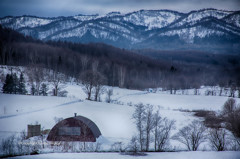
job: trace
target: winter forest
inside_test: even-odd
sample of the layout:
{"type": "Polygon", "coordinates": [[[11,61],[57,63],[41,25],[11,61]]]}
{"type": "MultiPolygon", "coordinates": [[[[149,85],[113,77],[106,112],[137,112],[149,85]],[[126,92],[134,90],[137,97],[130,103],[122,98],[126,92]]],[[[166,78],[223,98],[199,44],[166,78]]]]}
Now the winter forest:
{"type": "MultiPolygon", "coordinates": [[[[239,51],[240,33],[240,16],[239,9],[216,9],[208,7],[192,10],[180,11],[176,9],[154,9],[153,4],[159,5],[164,3],[150,0],[152,9],[143,9],[145,2],[139,2],[139,10],[124,12],[112,12],[101,14],[67,14],[56,16],[51,12],[49,16],[43,15],[45,7],[39,16],[31,13],[20,14],[6,10],[8,2],[0,2],[0,68],[0,158],[70,158],[74,159],[91,158],[119,158],[128,159],[136,157],[145,159],[164,158],[182,158],[237,159],[240,155],[240,55],[239,51]]],[[[107,0],[106,9],[112,4],[118,4],[117,0],[111,3],[107,0]]],[[[39,6],[50,6],[43,0],[39,6]]],[[[17,6],[21,11],[21,6],[17,2],[10,5],[17,6]]],[[[237,4],[236,0],[231,0],[227,3],[237,4]]],[[[183,3],[196,6],[187,0],[183,3]]],[[[65,0],[60,0],[59,4],[65,4],[65,0]]],[[[169,4],[180,3],[170,0],[169,4]]],[[[126,4],[138,4],[135,2],[126,2],[126,4]]],[[[81,3],[70,0],[72,4],[81,3]]],[[[95,4],[102,6],[100,2],[95,4]]]]}

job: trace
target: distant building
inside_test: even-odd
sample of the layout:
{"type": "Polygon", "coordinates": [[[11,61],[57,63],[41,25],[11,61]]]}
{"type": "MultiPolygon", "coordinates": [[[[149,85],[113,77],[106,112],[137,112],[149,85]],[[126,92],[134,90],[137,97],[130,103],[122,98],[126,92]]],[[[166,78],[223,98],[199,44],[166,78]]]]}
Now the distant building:
{"type": "Polygon", "coordinates": [[[148,91],[149,93],[153,93],[153,89],[151,88],[149,88],[148,91]]]}
{"type": "Polygon", "coordinates": [[[28,131],[27,138],[34,137],[32,136],[37,136],[41,135],[41,125],[28,125],[28,131]]]}
{"type": "Polygon", "coordinates": [[[76,113],[75,116],[70,118],[65,119],[56,124],[51,130],[47,138],[48,141],[73,141],[92,142],[96,142],[96,140],[101,134],[101,133],[99,129],[94,122],[87,118],[82,116],[76,116],[76,113]]]}

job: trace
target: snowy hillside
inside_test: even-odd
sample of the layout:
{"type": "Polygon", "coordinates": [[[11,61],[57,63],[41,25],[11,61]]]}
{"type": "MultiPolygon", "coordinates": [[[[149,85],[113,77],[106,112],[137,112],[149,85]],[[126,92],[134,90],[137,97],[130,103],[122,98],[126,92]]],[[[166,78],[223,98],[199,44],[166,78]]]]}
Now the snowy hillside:
{"type": "Polygon", "coordinates": [[[238,27],[240,27],[240,16],[239,12],[235,13],[234,13],[224,18],[224,20],[225,20],[229,23],[231,23],[238,27]]]}
{"type": "MultiPolygon", "coordinates": [[[[169,134],[171,138],[182,129],[190,124],[194,121],[202,121],[205,119],[195,116],[193,111],[201,110],[214,111],[219,114],[224,104],[228,100],[229,92],[228,87],[222,90],[219,86],[203,86],[197,89],[176,90],[176,94],[170,94],[170,90],[165,90],[158,88],[143,90],[133,90],[114,87],[104,86],[105,89],[113,89],[110,103],[104,102],[107,96],[106,92],[102,93],[100,97],[100,102],[86,100],[87,96],[83,89],[83,85],[76,83],[73,78],[69,78],[65,84],[64,89],[68,92],[66,97],[61,97],[51,96],[51,89],[48,92],[48,96],[38,96],[26,95],[6,94],[0,93],[0,141],[11,138],[13,134],[17,137],[21,136],[23,131],[27,132],[27,125],[32,124],[41,124],[41,128],[46,131],[51,130],[55,125],[57,121],[74,116],[74,113],[88,118],[94,122],[100,130],[102,135],[98,138],[96,143],[86,143],[89,147],[99,144],[100,146],[98,150],[102,152],[115,151],[120,151],[115,146],[120,143],[123,148],[127,148],[131,142],[132,137],[139,134],[133,116],[136,104],[143,103],[146,107],[152,104],[154,112],[158,112],[162,119],[166,118],[170,121],[175,121],[174,128],[169,134]],[[214,91],[212,96],[206,94],[210,91],[214,91]],[[217,97],[221,89],[222,95],[217,97]]],[[[84,153],[84,155],[75,154],[71,152],[81,152],[80,148],[76,151],[70,148],[66,150],[61,150],[60,146],[52,146],[50,142],[46,140],[47,135],[43,135],[41,141],[45,143],[45,147],[39,149],[39,153],[44,153],[35,157],[38,158],[82,158],[80,157],[92,158],[96,157],[103,158],[132,158],[132,156],[117,154],[119,153],[84,153]],[[70,152],[62,155],[55,152],[70,152]],[[43,154],[50,152],[54,152],[50,154],[43,154]]],[[[213,151],[206,139],[199,147],[198,152],[150,153],[142,158],[179,158],[179,156],[183,158],[187,156],[191,158],[196,155],[200,158],[206,158],[213,159],[217,156],[219,158],[229,158],[237,159],[239,152],[221,152],[221,155],[213,151]]],[[[7,73],[15,73],[19,76],[20,72],[28,71],[23,67],[5,66],[0,66],[0,86],[2,89],[3,80],[7,73]]],[[[167,145],[166,150],[171,151],[187,151],[186,146],[179,142],[170,138],[169,144],[167,145]]],[[[228,150],[233,150],[233,135],[228,131],[229,144],[226,146],[228,150]]],[[[26,140],[27,143],[39,141],[41,136],[37,136],[26,140]]],[[[154,145],[152,141],[150,145],[150,150],[154,150],[154,145]]],[[[52,88],[52,82],[44,81],[51,88],[52,88]]],[[[31,88],[28,82],[25,83],[29,91],[31,88]]],[[[235,98],[236,103],[240,103],[240,98],[235,98]]],[[[22,158],[28,158],[28,156],[23,156],[22,158]]],[[[30,77],[25,76],[26,80],[30,77]]],[[[4,153],[1,151],[0,156],[4,153]]],[[[78,142],[76,144],[83,144],[78,142]]]]}
{"type": "Polygon", "coordinates": [[[207,9],[205,10],[193,11],[188,14],[188,15],[172,25],[171,28],[178,27],[186,25],[191,25],[195,24],[199,21],[207,17],[213,17],[219,19],[221,19],[234,12],[227,11],[223,11],[212,9],[207,9]]]}
{"type": "Polygon", "coordinates": [[[86,43],[91,42],[102,42],[117,46],[117,47],[134,48],[157,48],[168,49],[173,48],[168,44],[174,42],[176,48],[183,46],[178,43],[186,43],[188,47],[199,48],[194,45],[202,45],[202,43],[207,43],[214,44],[217,42],[213,39],[221,39],[221,45],[227,43],[230,39],[237,44],[240,39],[239,16],[239,12],[217,10],[215,9],[203,9],[205,10],[194,11],[187,13],[180,13],[175,11],[165,10],[142,10],[130,13],[124,14],[117,12],[112,12],[105,15],[79,15],[66,17],[48,18],[44,18],[31,16],[11,17],[5,17],[0,19],[0,25],[14,29],[26,35],[43,40],[63,40],[86,43]],[[167,40],[174,37],[175,41],[167,40]],[[196,44],[191,46],[187,44],[196,44]],[[165,40],[161,41],[163,37],[165,40]]]}
{"type": "MultiPolygon", "coordinates": [[[[145,104],[152,104],[156,110],[160,109],[161,116],[176,121],[176,130],[172,131],[175,133],[181,128],[187,125],[195,119],[200,120],[191,113],[179,111],[182,110],[197,110],[201,109],[210,110],[220,110],[228,97],[211,96],[177,95],[173,95],[162,93],[148,93],[145,91],[139,91],[115,88],[113,90],[114,93],[113,100],[118,101],[111,104],[103,102],[95,102],[84,100],[86,97],[80,86],[70,84],[65,88],[69,92],[68,97],[52,97],[17,95],[0,94],[0,115],[1,137],[4,138],[16,132],[21,132],[22,130],[26,130],[27,124],[33,124],[37,122],[41,124],[44,129],[51,129],[55,124],[54,117],[61,118],[65,118],[72,117],[74,113],[87,117],[96,123],[103,135],[103,139],[101,139],[107,151],[112,143],[120,141],[127,144],[131,137],[136,134],[136,130],[132,116],[134,109],[133,104],[137,104],[141,102],[145,104]]],[[[173,142],[172,145],[177,149],[183,149],[182,145],[177,142],[173,142]]],[[[240,103],[240,98],[236,100],[240,103]]]]}
{"type": "MultiPolygon", "coordinates": [[[[216,95],[220,89],[218,86],[212,87],[203,86],[197,90],[197,95],[193,95],[196,89],[177,90],[175,94],[170,94],[170,92],[161,88],[144,90],[132,90],[115,87],[104,86],[106,89],[113,88],[113,93],[110,104],[105,102],[106,96],[106,92],[100,95],[101,102],[98,102],[86,100],[87,96],[85,93],[81,84],[76,84],[74,79],[70,79],[65,84],[64,89],[68,92],[66,97],[57,97],[51,96],[51,89],[49,91],[49,96],[16,95],[12,94],[6,94],[0,93],[0,140],[5,139],[13,135],[20,136],[23,131],[27,131],[27,124],[41,124],[42,130],[51,130],[56,123],[56,120],[73,117],[74,113],[89,118],[97,125],[101,132],[102,136],[97,139],[97,144],[101,145],[98,151],[114,151],[114,145],[121,143],[122,147],[127,147],[133,136],[138,133],[133,117],[135,109],[134,105],[141,103],[145,105],[152,105],[154,112],[159,111],[159,115],[163,118],[175,121],[175,125],[170,134],[171,137],[184,127],[189,125],[193,120],[201,121],[204,119],[194,116],[193,110],[209,110],[219,112],[228,98],[229,92],[227,88],[223,89],[222,96],[206,96],[206,92],[214,90],[216,95]]],[[[36,158],[59,158],[59,155],[64,158],[79,158],[84,157],[91,158],[97,155],[101,158],[105,159],[114,156],[114,158],[132,158],[131,156],[116,154],[118,153],[109,153],[103,154],[87,153],[80,157],[73,153],[62,154],[54,153],[52,154],[45,154],[37,155],[36,158]]],[[[199,153],[200,158],[202,157],[212,159],[220,154],[215,152],[178,152],[174,153],[165,153],[160,155],[160,153],[149,153],[143,158],[158,158],[162,157],[167,158],[186,157],[186,155],[191,157],[199,153]]],[[[18,67],[0,66],[0,85],[1,89],[7,73],[15,73],[19,76],[20,72],[26,72],[25,67],[18,67]]],[[[187,150],[185,146],[179,142],[171,139],[167,149],[175,151],[187,150]]],[[[50,144],[46,139],[47,135],[44,135],[42,140],[47,146],[41,149],[40,153],[61,152],[59,149],[51,148],[50,144]]],[[[240,152],[223,152],[221,158],[231,158],[236,159],[240,152]]],[[[208,142],[204,142],[198,149],[210,151],[211,149],[208,142]]],[[[28,142],[38,140],[38,138],[32,137],[28,142]]],[[[45,81],[48,85],[52,89],[52,83],[45,81]]],[[[27,82],[27,90],[32,89],[27,82]]],[[[240,103],[240,98],[235,98],[237,103],[240,103]]],[[[153,142],[149,147],[153,151],[153,142]]],[[[25,76],[26,80],[30,77],[25,76]]]]}
{"type": "Polygon", "coordinates": [[[124,20],[128,22],[130,22],[136,25],[139,25],[147,27],[150,30],[156,28],[162,28],[167,26],[175,21],[180,18],[182,14],[181,13],[165,10],[167,11],[161,10],[157,11],[151,10],[141,10],[141,11],[130,13],[124,16],[123,19],[124,20]]]}
{"type": "Polygon", "coordinates": [[[81,21],[85,21],[97,19],[99,16],[100,15],[84,15],[78,14],[80,15],[73,16],[74,18],[81,21]]]}
{"type": "Polygon", "coordinates": [[[17,29],[21,28],[26,27],[32,28],[44,25],[46,25],[57,20],[58,19],[52,18],[54,19],[44,18],[37,17],[31,16],[23,16],[19,17],[8,17],[0,19],[0,23],[7,27],[8,27],[12,28],[17,29]]]}

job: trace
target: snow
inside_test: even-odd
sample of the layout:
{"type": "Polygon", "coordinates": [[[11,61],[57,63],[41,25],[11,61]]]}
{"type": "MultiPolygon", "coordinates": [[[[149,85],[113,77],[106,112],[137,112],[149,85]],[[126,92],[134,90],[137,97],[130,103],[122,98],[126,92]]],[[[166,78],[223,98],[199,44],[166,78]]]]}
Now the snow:
{"type": "Polygon", "coordinates": [[[190,13],[188,16],[179,22],[175,24],[172,26],[170,27],[177,27],[182,26],[186,24],[191,24],[191,25],[195,24],[202,19],[208,17],[214,17],[218,19],[224,18],[225,17],[231,13],[233,13],[228,11],[223,11],[212,9],[208,9],[206,10],[202,10],[190,13]]]}
{"type": "Polygon", "coordinates": [[[198,110],[202,109],[207,110],[220,110],[225,101],[229,98],[228,97],[210,96],[189,95],[177,95],[165,94],[151,93],[147,93],[149,94],[131,95],[122,97],[117,100],[127,103],[132,102],[135,104],[142,102],[141,103],[154,105],[159,106],[163,109],[179,109],[198,110]]]}
{"type": "Polygon", "coordinates": [[[133,23],[133,24],[145,26],[150,30],[154,28],[162,28],[170,24],[179,18],[180,18],[180,15],[173,13],[169,11],[148,11],[143,10],[143,11],[134,12],[130,14],[129,14],[123,18],[125,21],[133,23]]]}
{"type": "MultiPolygon", "coordinates": [[[[19,95],[15,95],[1,94],[1,106],[6,107],[6,113],[9,117],[9,115],[14,115],[29,112],[51,108],[52,106],[56,106],[61,104],[70,102],[71,100],[71,98],[65,98],[51,97],[35,96],[19,95]],[[34,105],[33,105],[30,103],[34,103],[34,105]]],[[[1,118],[5,116],[4,115],[2,111],[0,113],[1,114],[1,118]]]]}
{"type": "Polygon", "coordinates": [[[230,17],[226,19],[225,20],[229,23],[231,23],[238,27],[240,27],[240,14],[235,14],[230,17]]]}
{"type": "Polygon", "coordinates": [[[89,23],[82,26],[77,27],[73,29],[64,31],[51,37],[52,40],[61,38],[65,38],[76,37],[80,38],[86,34],[88,32],[90,32],[92,35],[93,36],[97,38],[109,39],[115,41],[119,38],[118,37],[114,35],[111,35],[110,37],[110,32],[104,27],[97,25],[96,25],[92,23],[89,23]]]}
{"type": "Polygon", "coordinates": [[[131,33],[130,30],[129,30],[122,26],[118,24],[107,22],[100,22],[100,24],[102,24],[112,29],[116,29],[124,33],[131,33]]]}
{"type": "MultiPolygon", "coordinates": [[[[104,93],[101,97],[102,102],[86,101],[86,95],[82,89],[82,86],[74,83],[75,82],[69,82],[64,89],[68,91],[67,97],[39,96],[24,95],[0,94],[0,140],[13,134],[17,134],[26,129],[28,124],[40,123],[43,129],[50,129],[56,124],[54,118],[63,118],[63,119],[71,117],[76,113],[86,117],[93,121],[99,128],[102,134],[102,135],[97,141],[102,144],[101,150],[108,151],[111,149],[111,145],[116,142],[122,142],[124,146],[127,146],[132,136],[137,132],[132,115],[135,109],[133,105],[140,103],[153,105],[154,111],[158,110],[162,118],[166,117],[167,119],[175,121],[175,129],[171,132],[171,136],[178,132],[182,128],[188,125],[194,120],[203,120],[200,118],[195,117],[192,113],[184,110],[201,110],[199,109],[220,111],[223,105],[228,98],[227,96],[227,92],[223,93],[225,96],[205,96],[205,91],[213,88],[216,92],[221,88],[217,87],[210,87],[202,86],[199,90],[199,95],[193,95],[194,89],[185,90],[185,94],[182,94],[182,90],[178,90],[175,95],[171,94],[167,91],[162,91],[162,89],[154,89],[153,93],[143,90],[132,90],[105,86],[105,88],[112,88],[113,90],[112,103],[104,103],[106,96],[104,93]]],[[[166,155],[165,158],[172,158],[172,155],[177,154],[178,158],[183,153],[186,158],[186,155],[193,156],[192,152],[186,153],[182,152],[180,153],[161,153],[161,155],[157,153],[149,153],[146,158],[158,158],[166,155]]],[[[1,76],[5,76],[11,70],[18,74],[25,69],[22,67],[7,67],[1,66],[1,76]]],[[[185,150],[184,145],[174,140],[170,140],[170,149],[179,150],[185,150]]],[[[220,153],[212,152],[201,152],[212,158],[220,153]]],[[[208,143],[205,143],[200,146],[200,150],[210,150],[208,143]]],[[[46,156],[40,155],[41,156],[52,158],[58,154],[46,154],[46,156]]],[[[131,156],[123,156],[116,153],[116,158],[121,157],[131,158],[131,156]]],[[[225,152],[224,155],[236,154],[232,152],[225,152]]],[[[92,153],[88,154],[90,158],[96,154],[92,153]]],[[[240,102],[240,98],[235,98],[238,104],[240,102]]],[[[102,158],[107,158],[104,153],[102,158]]],[[[76,155],[74,154],[65,154],[68,155],[76,155]]]]}
{"type": "MultiPolygon", "coordinates": [[[[49,96],[45,97],[41,96],[19,95],[0,94],[0,114],[1,138],[4,138],[16,132],[21,132],[22,130],[26,130],[28,124],[40,123],[44,129],[51,129],[55,124],[54,117],[63,118],[67,118],[72,116],[76,113],[92,120],[99,128],[103,136],[103,149],[108,150],[113,142],[121,142],[126,145],[134,134],[136,134],[136,128],[132,116],[134,109],[134,104],[142,103],[153,105],[155,110],[159,109],[162,117],[167,117],[168,119],[176,121],[176,129],[172,131],[172,135],[183,127],[188,125],[194,120],[202,120],[193,116],[192,113],[181,111],[186,109],[193,110],[203,109],[208,110],[220,110],[225,101],[229,98],[226,97],[198,95],[170,95],[165,92],[149,93],[147,91],[131,90],[114,87],[113,90],[113,103],[95,102],[86,100],[86,95],[80,86],[75,84],[68,84],[65,89],[69,92],[67,97],[55,97],[49,96]]],[[[183,149],[184,146],[175,141],[171,141],[171,145],[178,149],[183,149]]],[[[101,96],[102,100],[104,101],[105,97],[101,96]]],[[[240,99],[236,99],[238,103],[240,103],[240,99]]]]}
{"type": "Polygon", "coordinates": [[[32,28],[37,27],[39,26],[48,24],[56,20],[56,19],[41,18],[37,17],[27,16],[24,16],[20,17],[16,17],[14,18],[10,17],[10,18],[8,17],[1,19],[0,23],[4,25],[5,24],[9,27],[14,29],[18,29],[24,27],[28,27],[32,28]]]}
{"type": "Polygon", "coordinates": [[[51,35],[56,34],[54,33],[60,32],[67,29],[73,28],[81,24],[81,22],[79,21],[74,20],[70,19],[70,20],[59,21],[54,24],[55,25],[50,28],[51,29],[47,28],[42,31],[39,31],[38,34],[39,39],[44,39],[51,35]]]}
{"type": "Polygon", "coordinates": [[[197,37],[203,38],[207,36],[214,35],[224,35],[224,32],[218,31],[211,29],[206,28],[201,26],[196,26],[198,27],[194,27],[179,29],[169,31],[159,34],[161,36],[165,35],[170,36],[178,35],[181,39],[188,43],[192,43],[194,42],[194,38],[197,37]]]}
{"type": "Polygon", "coordinates": [[[83,21],[93,20],[99,18],[99,15],[77,15],[73,17],[78,20],[83,21]]]}
{"type": "Polygon", "coordinates": [[[239,159],[240,153],[240,152],[203,152],[199,151],[197,152],[172,152],[152,153],[147,153],[147,156],[137,156],[122,155],[118,153],[54,153],[37,155],[25,156],[14,157],[14,159],[67,159],[65,158],[74,159],[96,159],[94,158],[103,159],[153,159],[202,159],[239,159]]]}
{"type": "Polygon", "coordinates": [[[100,15],[79,15],[67,17],[51,18],[45,18],[28,16],[12,17],[7,17],[0,19],[0,23],[5,27],[9,27],[17,30],[26,35],[31,35],[42,40],[56,40],[68,38],[80,38],[88,32],[94,37],[115,42],[120,39],[128,39],[131,44],[139,43],[147,39],[152,36],[159,35],[159,39],[162,36],[172,36],[177,35],[184,41],[188,43],[194,43],[194,37],[198,37],[202,38],[213,35],[219,35],[221,36],[227,32],[233,33],[234,35],[239,36],[240,35],[239,30],[240,23],[239,22],[239,14],[234,12],[211,9],[204,9],[197,11],[193,11],[186,14],[173,11],[163,10],[142,10],[126,14],[122,14],[118,12],[112,12],[108,14],[99,16],[100,15]],[[196,24],[203,24],[205,18],[211,18],[213,17],[227,23],[221,24],[212,29],[202,26],[196,26],[196,24]],[[157,28],[159,31],[154,32],[157,28]]]}
{"type": "Polygon", "coordinates": [[[131,137],[132,134],[135,127],[131,121],[131,115],[133,112],[133,108],[126,106],[118,105],[96,102],[85,101],[81,101],[75,98],[51,97],[24,96],[22,95],[10,95],[0,94],[0,100],[1,102],[0,107],[2,114],[5,106],[7,110],[7,114],[6,114],[0,118],[1,131],[9,131],[7,132],[15,131],[19,132],[26,129],[27,124],[32,124],[36,122],[40,123],[46,129],[51,129],[55,124],[54,117],[60,117],[65,118],[73,116],[75,112],[79,115],[85,116],[95,122],[99,127],[102,133],[105,137],[114,138],[123,138],[123,139],[131,137]],[[14,111],[19,109],[22,111],[14,111]],[[55,102],[55,105],[52,103],[55,102]]]}

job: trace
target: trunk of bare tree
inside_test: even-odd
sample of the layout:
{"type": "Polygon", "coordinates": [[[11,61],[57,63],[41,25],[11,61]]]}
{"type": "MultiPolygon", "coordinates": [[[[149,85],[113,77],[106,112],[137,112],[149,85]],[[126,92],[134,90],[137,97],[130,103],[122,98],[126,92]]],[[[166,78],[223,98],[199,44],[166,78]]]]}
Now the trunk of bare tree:
{"type": "Polygon", "coordinates": [[[125,81],[126,72],[126,68],[124,66],[120,66],[119,69],[119,87],[122,87],[120,88],[124,87],[125,81]]]}

